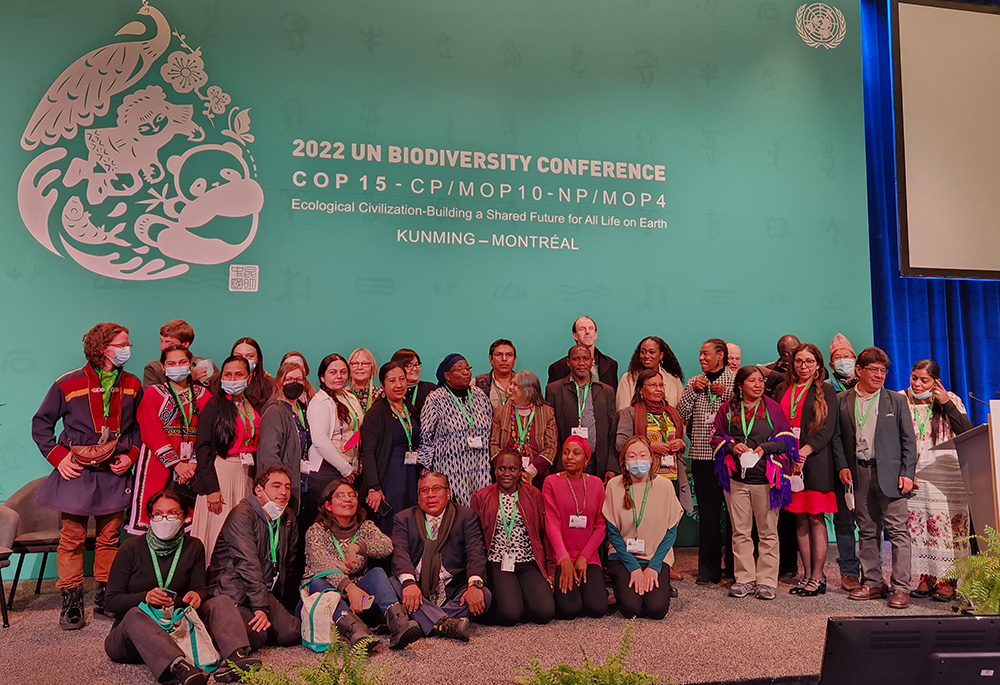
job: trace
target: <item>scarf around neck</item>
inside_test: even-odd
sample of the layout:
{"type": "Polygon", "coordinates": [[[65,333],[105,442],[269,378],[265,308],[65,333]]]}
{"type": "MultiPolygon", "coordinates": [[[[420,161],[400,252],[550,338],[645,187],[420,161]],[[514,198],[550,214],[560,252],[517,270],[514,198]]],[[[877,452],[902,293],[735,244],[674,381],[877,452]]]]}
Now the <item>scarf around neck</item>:
{"type": "Polygon", "coordinates": [[[428,535],[426,514],[418,507],[414,507],[414,514],[416,526],[423,541],[424,546],[421,561],[421,567],[420,588],[425,598],[432,598],[437,587],[441,566],[441,550],[449,536],[456,517],[456,506],[450,501],[444,510],[435,539],[431,540],[428,535]]]}
{"type": "Polygon", "coordinates": [[[183,529],[178,532],[173,538],[166,540],[162,540],[155,535],[150,528],[145,535],[147,544],[154,554],[160,557],[165,557],[173,554],[177,549],[181,543],[185,535],[183,529]]]}

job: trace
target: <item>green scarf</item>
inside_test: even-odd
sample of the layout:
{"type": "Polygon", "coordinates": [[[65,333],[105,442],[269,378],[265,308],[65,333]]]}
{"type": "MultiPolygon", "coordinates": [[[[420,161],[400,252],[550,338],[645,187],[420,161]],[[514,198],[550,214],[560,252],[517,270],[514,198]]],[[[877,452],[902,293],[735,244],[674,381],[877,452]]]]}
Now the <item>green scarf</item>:
{"type": "Polygon", "coordinates": [[[105,418],[108,414],[111,396],[111,389],[118,377],[120,369],[114,368],[110,370],[94,367],[102,388],[102,395],[105,418]]]}
{"type": "Polygon", "coordinates": [[[162,540],[153,534],[150,528],[146,533],[146,541],[149,547],[157,556],[164,557],[171,555],[175,552],[183,539],[185,535],[183,529],[171,539],[167,540],[162,540]]]}

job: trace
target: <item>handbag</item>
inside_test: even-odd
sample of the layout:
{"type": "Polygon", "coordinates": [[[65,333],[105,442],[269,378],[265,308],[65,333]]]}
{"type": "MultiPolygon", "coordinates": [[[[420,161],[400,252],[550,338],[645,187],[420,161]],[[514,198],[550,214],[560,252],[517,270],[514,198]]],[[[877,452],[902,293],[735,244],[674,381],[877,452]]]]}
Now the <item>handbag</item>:
{"type": "Polygon", "coordinates": [[[70,450],[74,460],[81,465],[92,470],[110,470],[110,462],[115,458],[115,451],[118,444],[118,438],[94,445],[76,445],[70,444],[70,450]]]}
{"type": "Polygon", "coordinates": [[[194,608],[189,605],[180,610],[174,610],[171,616],[167,616],[164,610],[154,607],[145,602],[140,602],[139,609],[152,618],[162,629],[166,631],[183,652],[190,663],[206,672],[211,673],[218,669],[222,657],[217,650],[204,624],[194,608]]]}
{"type": "Polygon", "coordinates": [[[340,594],[335,588],[327,588],[311,594],[307,588],[312,581],[329,575],[338,571],[330,570],[315,575],[308,581],[300,586],[300,594],[302,602],[301,616],[301,623],[302,645],[314,651],[324,653],[338,634],[334,626],[333,614],[340,601],[340,594]]]}

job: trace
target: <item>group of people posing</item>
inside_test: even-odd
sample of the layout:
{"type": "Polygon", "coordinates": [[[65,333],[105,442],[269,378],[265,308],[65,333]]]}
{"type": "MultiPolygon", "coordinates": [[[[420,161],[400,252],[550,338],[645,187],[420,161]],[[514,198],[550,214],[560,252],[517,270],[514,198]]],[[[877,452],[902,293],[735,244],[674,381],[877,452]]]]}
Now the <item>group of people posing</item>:
{"type": "Polygon", "coordinates": [[[367,349],[324,356],[312,378],[304,354],[288,351],[271,377],[256,340],[239,338],[219,368],[190,352],[194,330],[179,319],[160,328],[160,358],[146,365],[142,381],[124,370],[131,351],[128,329],[116,323],[98,323],[84,337],[85,366],[56,380],[33,419],[33,438],[53,468],[36,501],[61,512],[62,529],[57,561],[63,604],[59,622],[65,630],[84,627],[83,550],[89,516],[97,520],[94,612],[115,618],[105,649],[114,661],[146,663],[155,677],[189,684],[207,682],[208,674],[181,651],[156,619],[156,611],[196,610],[224,657],[214,679],[233,683],[263,644],[301,644],[303,621],[314,621],[314,593],[339,592],[331,620],[351,646],[372,635],[371,626],[385,622],[393,650],[429,634],[468,641],[470,618],[500,625],[606,615],[609,609],[606,575],[621,615],[663,618],[676,592],[673,548],[679,523],[697,504],[699,528],[698,584],[720,583],[731,574],[730,597],[775,598],[783,557],[800,555],[803,569],[790,592],[806,597],[825,593],[826,514],[834,514],[842,585],[854,600],[886,597],[878,548],[883,530],[893,549],[890,607],[909,604],[911,563],[922,572],[916,591],[949,599],[954,587],[938,580],[956,556],[967,553],[968,509],[955,454],[930,449],[971,426],[959,399],[943,389],[934,361],[917,362],[905,393],[882,391],[888,357],[873,346],[857,354],[841,334],[830,344],[830,375],[819,348],[784,335],[776,363],[741,367],[739,347],[711,338],[700,349],[701,373],[686,380],[671,348],[656,335],[641,339],[625,372],[596,348],[597,324],[585,316],[573,322],[574,346],[549,368],[545,391],[535,373],[515,370],[517,349],[509,339],[489,346],[490,372],[474,377],[466,357],[450,353],[436,368],[436,384],[421,380],[420,355],[402,348],[380,367],[367,349]],[[132,536],[118,547],[122,524],[132,536]],[[861,554],[855,553],[855,518],[861,554]]]}

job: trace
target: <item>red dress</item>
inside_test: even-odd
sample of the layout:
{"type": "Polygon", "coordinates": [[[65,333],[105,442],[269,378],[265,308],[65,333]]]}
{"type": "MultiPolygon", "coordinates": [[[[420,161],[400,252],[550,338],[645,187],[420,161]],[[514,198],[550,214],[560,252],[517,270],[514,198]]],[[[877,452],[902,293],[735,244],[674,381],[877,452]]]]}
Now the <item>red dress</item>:
{"type": "MultiPolygon", "coordinates": [[[[837,509],[836,494],[832,492],[824,492],[806,489],[802,491],[792,493],[792,501],[785,509],[792,513],[813,514],[836,513],[837,509]]],[[[795,385],[791,385],[784,393],[780,402],[781,407],[792,426],[793,431],[797,436],[801,433],[802,410],[805,399],[805,395],[809,392],[808,388],[797,396],[796,410],[794,418],[792,414],[792,395],[795,385]]],[[[804,461],[808,466],[808,456],[804,461]]],[[[803,445],[800,438],[800,450],[803,445]]],[[[830,412],[836,408],[828,408],[830,412]]]]}

